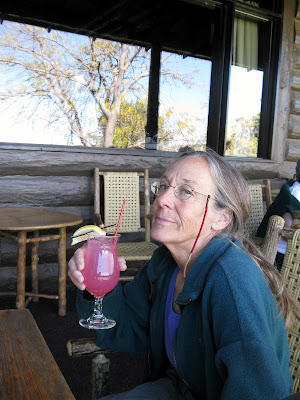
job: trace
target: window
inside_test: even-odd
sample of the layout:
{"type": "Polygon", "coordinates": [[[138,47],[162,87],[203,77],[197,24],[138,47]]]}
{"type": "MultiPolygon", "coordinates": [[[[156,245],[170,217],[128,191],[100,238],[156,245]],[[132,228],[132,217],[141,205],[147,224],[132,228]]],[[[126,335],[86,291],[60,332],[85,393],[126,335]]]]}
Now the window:
{"type": "MultiPolygon", "coordinates": [[[[282,0],[275,0],[237,1],[231,0],[219,2],[213,0],[193,1],[193,17],[189,21],[193,30],[194,49],[189,58],[198,61],[200,67],[205,61],[211,70],[210,93],[206,98],[208,104],[207,115],[207,134],[203,135],[203,126],[199,129],[197,139],[189,131],[180,138],[178,134],[169,143],[169,150],[177,150],[184,141],[187,146],[196,148],[203,143],[212,148],[221,155],[232,156],[271,158],[271,152],[278,66],[281,38],[282,0]],[[199,27],[199,35],[195,31],[195,25],[199,27]],[[194,45],[198,40],[198,46],[194,45]],[[196,10],[195,4],[199,5],[196,10]]],[[[153,142],[149,148],[162,149],[162,144],[153,129],[152,134],[153,142]]],[[[187,41],[173,52],[184,55],[187,48],[187,41]]],[[[206,75],[199,68],[199,81],[206,75]]],[[[161,84],[161,101],[166,90],[161,84]]],[[[183,110],[186,101],[185,97],[181,96],[183,110]]],[[[204,117],[199,108],[198,118],[204,117]]],[[[204,95],[199,93],[199,100],[204,95]]],[[[162,101],[158,106],[162,108],[162,101]]],[[[174,88],[168,88],[175,92],[174,88]]]]}
{"type": "MultiPolygon", "coordinates": [[[[281,29],[281,15],[274,12],[269,12],[255,5],[249,6],[242,2],[236,2],[225,5],[216,10],[217,15],[216,19],[212,70],[208,135],[207,144],[222,155],[235,155],[253,157],[270,158],[271,154],[272,137],[279,52],[281,29]],[[237,17],[256,26],[256,66],[249,65],[235,57],[235,52],[233,51],[235,27],[234,21],[237,17]],[[242,154],[240,150],[243,141],[249,140],[250,136],[253,142],[251,146],[244,146],[242,154]],[[247,103],[251,100],[252,115],[248,114],[247,103]],[[243,108],[238,109],[236,99],[243,108]]],[[[241,49],[245,51],[247,46],[251,46],[245,41],[241,49]]],[[[276,11],[281,10],[278,4],[276,11]]]]}
{"type": "MultiPolygon", "coordinates": [[[[94,87],[85,97],[96,99],[96,107],[86,113],[87,102],[83,101],[81,107],[71,120],[72,125],[69,131],[73,141],[75,127],[81,134],[82,127],[74,124],[78,115],[83,115],[92,142],[85,144],[80,134],[78,139],[83,145],[98,145],[123,147],[145,147],[150,149],[176,151],[184,147],[200,148],[206,145],[212,148],[221,155],[270,158],[271,152],[282,22],[283,0],[174,0],[171,10],[166,2],[159,2],[155,8],[149,7],[146,12],[135,9],[136,1],[129,2],[133,7],[128,15],[134,16],[128,27],[125,17],[122,36],[117,29],[113,41],[118,51],[111,59],[111,65],[115,66],[121,58],[121,45],[127,43],[133,53],[136,45],[141,47],[139,63],[132,69],[143,77],[127,96],[123,104],[123,115],[117,110],[114,114],[110,125],[106,116],[112,114],[112,107],[107,96],[100,104],[94,87]],[[189,74],[194,81],[194,86],[170,80],[166,82],[163,68],[167,65],[159,62],[167,54],[171,54],[169,61],[169,77],[177,72],[189,74]],[[115,133],[119,121],[118,141],[109,142],[96,140],[107,130],[112,138],[115,133]],[[243,39],[242,32],[248,30],[253,40],[243,39]],[[250,55],[251,61],[243,57],[244,53],[250,55]],[[154,71],[149,80],[147,74],[154,71]],[[180,98],[180,107],[175,103],[180,98]],[[174,70],[171,63],[178,66],[174,70]],[[138,90],[143,90],[143,95],[139,94],[138,90]],[[195,98],[194,105],[189,102],[195,98]],[[99,115],[99,106],[103,114],[99,115]],[[127,118],[134,115],[138,118],[127,118]]],[[[82,83],[89,83],[89,69],[86,65],[79,69],[72,79],[77,86],[76,99],[84,100],[82,83]]],[[[99,45],[101,35],[110,36],[110,24],[103,26],[95,36],[79,38],[91,48],[99,45]]],[[[106,56],[99,64],[93,59],[92,67],[99,82],[107,88],[111,87],[107,77],[97,77],[98,65],[104,66],[106,72],[111,70],[106,56]]],[[[47,40],[54,32],[44,30],[47,40]]],[[[35,80],[36,88],[40,91],[41,81],[35,80]]],[[[54,126],[60,122],[56,113],[54,126]]],[[[127,80],[133,76],[128,73],[127,80]]],[[[61,126],[56,129],[62,131],[61,126]]]]}

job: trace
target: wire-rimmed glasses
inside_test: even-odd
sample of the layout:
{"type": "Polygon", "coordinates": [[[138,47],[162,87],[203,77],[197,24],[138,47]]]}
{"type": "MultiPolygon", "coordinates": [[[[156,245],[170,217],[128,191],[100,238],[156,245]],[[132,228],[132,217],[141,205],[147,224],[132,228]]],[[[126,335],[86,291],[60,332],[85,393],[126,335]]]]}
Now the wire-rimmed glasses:
{"type": "Polygon", "coordinates": [[[194,193],[200,194],[206,197],[213,199],[211,196],[200,192],[193,189],[188,185],[186,184],[179,184],[175,186],[170,185],[156,181],[152,184],[151,185],[151,190],[154,194],[154,195],[158,197],[165,193],[168,188],[173,188],[175,196],[179,199],[184,200],[186,200],[190,198],[193,194],[194,193]]]}

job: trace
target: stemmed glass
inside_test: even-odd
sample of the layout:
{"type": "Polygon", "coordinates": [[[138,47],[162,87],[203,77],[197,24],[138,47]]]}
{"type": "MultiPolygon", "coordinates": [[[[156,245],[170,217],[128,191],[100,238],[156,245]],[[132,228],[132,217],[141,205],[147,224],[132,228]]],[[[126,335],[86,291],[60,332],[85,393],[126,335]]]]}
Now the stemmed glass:
{"type": "Polygon", "coordinates": [[[114,327],[116,323],[114,320],[108,318],[103,315],[102,306],[103,297],[115,287],[118,282],[120,275],[117,253],[117,243],[120,236],[119,234],[112,236],[90,236],[87,242],[88,247],[85,257],[85,267],[82,272],[87,290],[95,296],[95,300],[93,313],[88,319],[79,319],[79,324],[84,327],[90,329],[108,329],[114,327]]]}

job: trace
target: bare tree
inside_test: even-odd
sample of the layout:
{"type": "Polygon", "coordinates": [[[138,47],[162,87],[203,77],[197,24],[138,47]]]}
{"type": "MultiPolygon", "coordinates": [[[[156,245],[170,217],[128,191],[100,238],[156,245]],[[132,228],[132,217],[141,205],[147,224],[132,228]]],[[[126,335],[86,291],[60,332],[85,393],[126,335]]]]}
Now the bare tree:
{"type": "MultiPolygon", "coordinates": [[[[17,86],[10,84],[0,93],[2,100],[19,98],[23,96],[29,97],[34,105],[34,113],[41,103],[49,102],[49,111],[48,120],[50,125],[64,118],[68,122],[70,129],[70,135],[75,135],[84,146],[93,146],[99,142],[99,136],[103,136],[103,147],[109,147],[113,146],[113,136],[120,112],[122,102],[127,94],[136,92],[141,93],[147,85],[143,81],[149,74],[149,55],[144,48],[99,39],[95,40],[87,37],[56,31],[49,32],[43,28],[15,23],[2,25],[0,39],[0,63],[15,72],[9,75],[13,80],[17,76],[22,83],[17,86]],[[91,106],[95,108],[96,122],[92,129],[88,123],[91,106]],[[105,124],[100,123],[99,115],[105,118],[105,124]]],[[[191,85],[191,79],[183,74],[161,70],[163,76],[191,85]]],[[[171,54],[167,54],[161,62],[163,64],[171,54]]]]}
{"type": "MultiPolygon", "coordinates": [[[[2,99],[13,98],[27,96],[34,100],[38,98],[40,102],[46,100],[55,105],[54,112],[48,120],[52,122],[62,116],[67,119],[72,134],[76,135],[84,146],[93,146],[92,132],[86,132],[83,126],[83,118],[88,116],[87,105],[93,102],[101,111],[106,119],[106,127],[103,133],[104,147],[112,146],[113,133],[120,110],[121,101],[129,91],[136,89],[139,81],[148,75],[148,70],[145,66],[147,61],[147,54],[143,48],[128,45],[82,37],[76,38],[72,35],[57,31],[48,32],[42,28],[19,24],[11,24],[6,28],[7,33],[0,36],[0,63],[14,69],[14,76],[18,76],[22,80],[22,84],[16,87],[8,85],[6,90],[1,93],[2,99]]],[[[99,134],[101,128],[98,123],[99,134]]]]}

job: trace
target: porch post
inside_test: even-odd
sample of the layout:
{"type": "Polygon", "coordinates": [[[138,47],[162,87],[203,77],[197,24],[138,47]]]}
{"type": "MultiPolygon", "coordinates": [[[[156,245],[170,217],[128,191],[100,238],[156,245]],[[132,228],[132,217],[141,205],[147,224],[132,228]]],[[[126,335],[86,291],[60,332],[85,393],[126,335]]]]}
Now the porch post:
{"type": "Polygon", "coordinates": [[[159,45],[152,44],[151,49],[151,59],[149,79],[148,99],[147,118],[147,123],[145,129],[146,130],[145,147],[147,149],[157,150],[158,120],[158,116],[159,94],[160,72],[160,63],[161,49],[159,45]]]}

